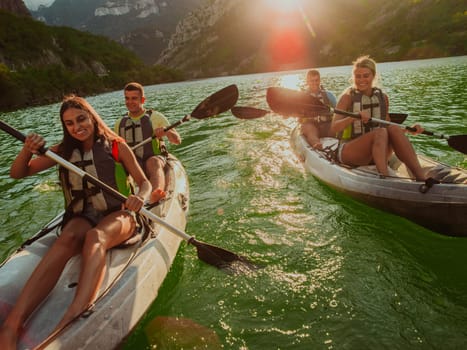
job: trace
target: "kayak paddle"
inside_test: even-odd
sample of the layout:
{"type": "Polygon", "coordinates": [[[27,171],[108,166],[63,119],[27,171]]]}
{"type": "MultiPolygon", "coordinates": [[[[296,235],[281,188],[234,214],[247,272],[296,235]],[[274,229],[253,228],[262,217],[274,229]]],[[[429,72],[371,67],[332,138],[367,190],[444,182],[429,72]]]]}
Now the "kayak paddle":
{"type": "MultiPolygon", "coordinates": [[[[197,105],[195,109],[191,113],[186,115],[180,120],[171,125],[164,128],[165,132],[180,125],[185,122],[189,121],[191,118],[202,119],[215,116],[228,110],[237,102],[239,94],[238,88],[234,83],[212,94],[197,105]]],[[[150,142],[156,136],[152,136],[131,147],[134,150],[150,142]]]]}
{"type": "Polygon", "coordinates": [[[399,113],[389,112],[389,116],[392,123],[393,122],[398,124],[402,124],[405,121],[408,116],[408,114],[406,113],[399,113]]]}
{"type": "MultiPolygon", "coordinates": [[[[300,117],[310,117],[322,113],[334,113],[349,116],[355,118],[360,118],[360,115],[357,113],[345,111],[333,108],[323,104],[320,100],[302,92],[294,90],[277,87],[271,87],[267,89],[267,102],[271,108],[275,113],[300,117]]],[[[424,130],[422,134],[441,139],[446,139],[449,146],[467,155],[467,135],[460,135],[448,136],[424,130]]],[[[370,119],[371,122],[386,125],[395,125],[410,131],[416,131],[414,127],[404,126],[397,123],[379,119],[370,119]]]]}
{"type": "MultiPolygon", "coordinates": [[[[263,117],[267,114],[272,112],[267,110],[253,107],[245,106],[235,106],[231,108],[232,114],[236,117],[240,119],[255,119],[263,117]]],[[[403,113],[393,113],[389,113],[391,121],[400,124],[404,122],[408,115],[409,114],[403,113]]],[[[308,117],[311,118],[313,117],[308,117]]]]}
{"type": "Polygon", "coordinates": [[[263,117],[267,114],[271,112],[270,111],[262,109],[252,107],[242,106],[235,106],[231,108],[231,110],[232,114],[236,117],[240,119],[255,119],[263,117]]]}
{"type": "MultiPolygon", "coordinates": [[[[235,106],[231,108],[232,114],[239,119],[248,119],[246,120],[261,118],[272,112],[267,110],[253,107],[243,106],[235,106]]],[[[390,112],[389,114],[391,121],[396,122],[394,123],[400,124],[404,122],[408,115],[409,114],[403,113],[394,113],[390,112]]],[[[305,118],[316,118],[316,116],[309,116],[305,118]]]]}
{"type": "MultiPolygon", "coordinates": [[[[164,227],[190,244],[196,247],[198,258],[203,261],[220,269],[224,269],[230,272],[238,272],[246,270],[256,269],[257,267],[246,258],[229,251],[222,248],[198,241],[195,237],[191,236],[168,223],[144,207],[139,210],[140,214],[164,227]]],[[[105,183],[64,159],[55,153],[51,151],[46,147],[42,147],[39,153],[43,154],[69,170],[75,173],[83,179],[85,179],[122,202],[126,201],[127,197],[105,183]]],[[[13,127],[0,120],[0,128],[22,142],[25,141],[26,136],[13,127]]]]}

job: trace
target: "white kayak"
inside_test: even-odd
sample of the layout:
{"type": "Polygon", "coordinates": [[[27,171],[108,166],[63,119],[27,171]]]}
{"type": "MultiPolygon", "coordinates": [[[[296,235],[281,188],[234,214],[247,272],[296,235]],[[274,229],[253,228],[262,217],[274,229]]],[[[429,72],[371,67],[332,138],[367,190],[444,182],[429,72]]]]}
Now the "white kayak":
{"type": "MultiPolygon", "coordinates": [[[[97,299],[93,307],[57,334],[50,335],[71,302],[76,290],[80,268],[80,257],[74,257],[69,261],[56,286],[44,302],[26,323],[17,349],[114,349],[131,331],[155,299],[159,289],[169,271],[182,239],[162,226],[154,225],[154,230],[143,240],[135,244],[122,248],[113,248],[107,255],[107,271],[97,299]]],[[[0,266],[0,323],[2,323],[18,296],[24,284],[39,261],[55,240],[59,231],[57,227],[48,233],[14,253],[0,266]]],[[[171,225],[181,230],[185,230],[189,199],[189,184],[184,168],[176,158],[170,156],[166,170],[167,182],[167,198],[151,210],[155,214],[171,225]]],[[[61,214],[45,226],[52,227],[61,221],[61,214]]]]}
{"type": "Polygon", "coordinates": [[[292,132],[290,141],[293,149],[308,171],[322,182],[333,188],[369,205],[406,218],[434,231],[447,235],[458,236],[467,236],[467,170],[449,166],[424,156],[418,155],[422,167],[427,170],[430,176],[441,182],[440,184],[435,184],[424,193],[420,190],[424,183],[412,180],[405,166],[398,161],[390,162],[391,170],[391,176],[385,177],[380,176],[374,166],[350,167],[336,162],[332,154],[337,147],[337,138],[322,138],[323,151],[314,150],[307,142],[301,133],[298,125],[292,132]]]}

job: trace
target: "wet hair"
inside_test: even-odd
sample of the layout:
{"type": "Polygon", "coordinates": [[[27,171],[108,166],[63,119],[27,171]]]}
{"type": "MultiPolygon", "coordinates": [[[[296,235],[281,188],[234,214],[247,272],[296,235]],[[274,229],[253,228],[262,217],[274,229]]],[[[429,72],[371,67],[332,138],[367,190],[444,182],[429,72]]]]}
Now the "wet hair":
{"type": "Polygon", "coordinates": [[[136,82],[131,82],[127,84],[126,84],[124,88],[124,91],[139,91],[142,97],[146,96],[145,95],[144,92],[144,89],[142,85],[136,82]]]}
{"type": "Polygon", "coordinates": [[[60,120],[62,124],[63,134],[63,139],[59,146],[59,151],[67,160],[75,148],[81,149],[82,143],[71,136],[63,120],[63,116],[66,111],[73,108],[86,112],[93,122],[94,126],[94,136],[95,140],[100,138],[109,140],[110,141],[121,139],[116,133],[109,128],[95,110],[84,98],[74,95],[68,95],[63,100],[60,110],[60,120]]]}

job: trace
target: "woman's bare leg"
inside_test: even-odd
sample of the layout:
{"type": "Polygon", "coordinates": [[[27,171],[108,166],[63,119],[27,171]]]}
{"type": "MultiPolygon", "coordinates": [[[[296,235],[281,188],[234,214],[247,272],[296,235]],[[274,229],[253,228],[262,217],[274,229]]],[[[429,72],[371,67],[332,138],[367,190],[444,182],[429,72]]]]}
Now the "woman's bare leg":
{"type": "Polygon", "coordinates": [[[0,343],[3,349],[16,349],[17,339],[24,323],[27,319],[38,306],[47,296],[54,287],[58,280],[66,264],[70,258],[80,252],[85,231],[91,227],[86,220],[79,218],[73,218],[65,227],[60,235],[34,270],[24,287],[17,301],[0,329],[0,343]]]}
{"type": "Polygon", "coordinates": [[[82,251],[82,267],[79,279],[78,286],[74,299],[70,306],[56,328],[58,330],[65,326],[89,307],[95,299],[103,279],[105,271],[106,255],[107,250],[108,250],[129,238],[136,228],[136,224],[134,218],[130,213],[123,211],[118,211],[107,216],[99,222],[97,226],[89,230],[86,234],[85,240],[82,251]]]}
{"type": "Polygon", "coordinates": [[[418,181],[424,181],[426,178],[425,172],[422,169],[417,156],[413,147],[411,143],[401,128],[397,126],[392,125],[387,128],[388,129],[389,141],[394,151],[397,156],[410,170],[418,181]]]}
{"type": "Polygon", "coordinates": [[[347,143],[342,150],[342,159],[344,163],[356,166],[369,165],[373,160],[379,173],[385,176],[389,176],[387,165],[388,143],[388,135],[385,128],[378,128],[347,143]]]}

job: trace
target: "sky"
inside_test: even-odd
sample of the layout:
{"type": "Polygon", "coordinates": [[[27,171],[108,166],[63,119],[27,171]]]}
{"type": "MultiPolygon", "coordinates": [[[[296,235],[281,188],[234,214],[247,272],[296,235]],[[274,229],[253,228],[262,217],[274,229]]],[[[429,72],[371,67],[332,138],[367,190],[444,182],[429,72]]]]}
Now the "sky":
{"type": "Polygon", "coordinates": [[[51,5],[55,0],[23,0],[24,3],[28,9],[33,10],[37,10],[37,8],[41,5],[47,6],[47,7],[51,5]]]}

